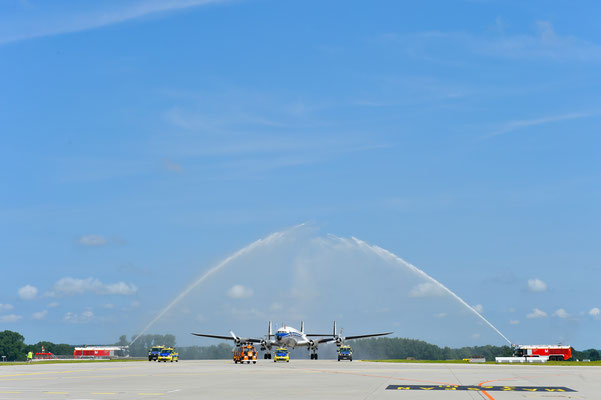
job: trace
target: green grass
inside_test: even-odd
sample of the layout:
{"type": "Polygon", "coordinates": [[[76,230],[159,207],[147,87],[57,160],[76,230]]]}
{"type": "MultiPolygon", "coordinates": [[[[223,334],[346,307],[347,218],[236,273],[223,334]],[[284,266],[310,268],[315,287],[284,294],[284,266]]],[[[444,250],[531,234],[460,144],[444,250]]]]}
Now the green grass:
{"type": "Polygon", "coordinates": [[[130,362],[147,361],[147,358],[141,358],[133,359],[122,359],[100,360],[49,360],[30,362],[0,362],[0,367],[4,366],[21,365],[27,365],[50,364],[55,364],[78,363],[76,364],[85,363],[99,363],[122,362],[130,362]]]}
{"type": "Polygon", "coordinates": [[[396,363],[428,363],[459,364],[465,364],[468,362],[461,360],[417,360],[397,359],[386,359],[382,360],[360,360],[366,362],[373,362],[396,363]]]}
{"type": "MultiPolygon", "coordinates": [[[[396,363],[430,363],[453,364],[469,364],[468,362],[461,360],[417,360],[395,359],[388,359],[384,360],[360,360],[366,362],[373,362],[396,363]]],[[[572,361],[549,361],[545,363],[514,363],[510,365],[546,365],[569,366],[601,366],[601,361],[582,362],[572,361]]],[[[473,363],[476,364],[498,364],[493,361],[488,361],[484,363],[473,363]]],[[[501,365],[506,365],[510,363],[498,363],[501,365]]]]}

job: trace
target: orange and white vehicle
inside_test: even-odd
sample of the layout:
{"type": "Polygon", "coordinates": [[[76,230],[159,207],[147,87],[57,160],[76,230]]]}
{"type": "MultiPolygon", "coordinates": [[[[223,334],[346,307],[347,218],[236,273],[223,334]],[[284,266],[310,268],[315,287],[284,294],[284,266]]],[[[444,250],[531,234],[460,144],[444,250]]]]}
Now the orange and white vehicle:
{"type": "Polygon", "coordinates": [[[234,363],[242,363],[247,362],[249,365],[251,362],[256,365],[257,359],[257,351],[255,347],[251,344],[245,344],[238,346],[233,349],[233,357],[234,363]]]}
{"type": "Polygon", "coordinates": [[[516,357],[525,357],[529,358],[540,357],[548,357],[548,361],[562,361],[570,359],[572,357],[571,346],[555,345],[519,345],[515,347],[514,353],[516,357]]]}

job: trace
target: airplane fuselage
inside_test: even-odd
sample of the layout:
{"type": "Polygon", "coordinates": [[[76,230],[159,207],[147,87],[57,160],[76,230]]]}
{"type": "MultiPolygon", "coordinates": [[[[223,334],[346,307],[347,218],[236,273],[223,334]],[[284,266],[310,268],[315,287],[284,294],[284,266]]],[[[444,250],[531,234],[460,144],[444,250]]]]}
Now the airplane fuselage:
{"type": "Polygon", "coordinates": [[[275,340],[276,344],[280,347],[290,347],[292,348],[304,346],[310,346],[314,341],[309,340],[304,333],[294,328],[285,326],[278,329],[275,334],[275,340]]]}

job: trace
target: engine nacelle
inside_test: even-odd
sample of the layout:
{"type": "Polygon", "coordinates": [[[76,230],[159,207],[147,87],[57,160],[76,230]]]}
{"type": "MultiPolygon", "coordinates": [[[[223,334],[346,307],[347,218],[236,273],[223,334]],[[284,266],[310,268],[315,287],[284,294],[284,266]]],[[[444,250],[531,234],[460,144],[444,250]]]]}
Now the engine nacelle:
{"type": "Polygon", "coordinates": [[[341,337],[337,337],[335,340],[336,346],[338,347],[342,346],[343,342],[342,338],[341,337]]]}
{"type": "Polygon", "coordinates": [[[260,348],[263,352],[264,351],[267,349],[267,344],[266,340],[261,340],[260,344],[260,348]]]}
{"type": "Polygon", "coordinates": [[[240,338],[235,338],[234,343],[235,341],[235,346],[237,347],[241,346],[242,342],[240,338]]]}
{"type": "Polygon", "coordinates": [[[315,340],[309,340],[309,349],[315,349],[317,348],[317,344],[313,341],[315,340]]]}

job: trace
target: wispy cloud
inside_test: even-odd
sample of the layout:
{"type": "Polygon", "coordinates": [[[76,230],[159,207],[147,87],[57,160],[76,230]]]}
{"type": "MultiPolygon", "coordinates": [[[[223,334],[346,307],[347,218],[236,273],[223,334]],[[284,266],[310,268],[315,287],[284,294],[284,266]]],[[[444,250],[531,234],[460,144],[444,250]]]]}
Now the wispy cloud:
{"type": "Polygon", "coordinates": [[[93,321],[95,316],[92,310],[87,310],[85,311],[81,313],[68,312],[64,315],[63,320],[64,321],[70,323],[78,324],[81,323],[88,323],[93,321]]]}
{"type": "Polygon", "coordinates": [[[443,296],[448,293],[439,285],[434,284],[430,282],[424,282],[426,283],[421,283],[410,290],[409,295],[411,297],[426,297],[433,296],[431,297],[443,296]]]}
{"type": "Polygon", "coordinates": [[[174,162],[167,159],[164,160],[164,165],[165,169],[171,172],[179,173],[183,173],[184,169],[180,164],[174,162]]]}
{"type": "Polygon", "coordinates": [[[91,247],[99,246],[103,246],[107,244],[108,242],[106,238],[101,235],[97,235],[91,234],[93,235],[87,235],[81,236],[78,240],[78,244],[84,246],[93,246],[91,247]]]}
{"type": "Polygon", "coordinates": [[[533,311],[525,316],[529,319],[535,319],[546,318],[548,314],[545,312],[537,308],[534,308],[533,311]]]}
{"type": "Polygon", "coordinates": [[[248,298],[253,296],[254,292],[251,288],[246,287],[242,285],[237,284],[230,288],[227,292],[228,297],[235,299],[241,299],[248,298]]]}
{"type": "Polygon", "coordinates": [[[47,310],[42,310],[44,311],[35,312],[32,314],[32,318],[36,320],[40,320],[44,319],[47,314],[47,310]]]}
{"type": "MultiPolygon", "coordinates": [[[[196,106],[184,111],[182,107],[172,108],[162,116],[167,126],[166,132],[154,138],[152,147],[167,160],[176,159],[186,163],[186,170],[194,173],[202,164],[203,172],[210,171],[220,176],[232,177],[260,175],[271,170],[323,163],[346,154],[373,151],[391,147],[389,144],[379,142],[372,132],[340,131],[298,118],[285,112],[273,101],[250,99],[244,93],[230,95],[231,99],[224,109],[210,116],[196,106]],[[238,108],[249,109],[248,113],[243,116],[228,110],[232,103],[238,104],[238,108]]],[[[170,161],[165,163],[165,168],[174,172],[183,172],[181,165],[170,161]]],[[[208,102],[214,106],[224,101],[217,95],[208,102]]]]}
{"type": "Polygon", "coordinates": [[[564,319],[570,317],[570,315],[565,309],[561,308],[558,308],[552,315],[555,317],[562,318],[564,319]]]}
{"type": "Polygon", "coordinates": [[[106,284],[97,279],[91,277],[84,279],[65,277],[56,282],[52,292],[47,293],[48,296],[55,296],[78,295],[86,293],[92,293],[104,295],[131,295],[137,293],[137,287],[132,284],[127,284],[121,281],[116,283],[106,284]]]}
{"type": "Polygon", "coordinates": [[[4,315],[0,316],[0,322],[6,323],[10,323],[20,321],[18,320],[22,319],[22,316],[14,314],[7,314],[9,315],[4,315]]]}
{"type": "Polygon", "coordinates": [[[505,123],[498,129],[485,136],[487,138],[489,138],[504,134],[521,129],[536,126],[549,124],[557,122],[586,118],[595,115],[594,113],[586,112],[574,112],[576,113],[571,113],[541,117],[532,119],[522,120],[516,120],[505,123]]]}
{"type": "Polygon", "coordinates": [[[227,1],[228,0],[151,0],[149,1],[138,1],[102,2],[104,9],[97,9],[77,13],[63,10],[48,10],[49,14],[41,13],[36,5],[32,4],[22,8],[19,14],[10,16],[10,21],[4,21],[0,18],[0,24],[6,26],[0,33],[0,45],[34,38],[90,30],[162,13],[227,1]]]}
{"type": "Polygon", "coordinates": [[[438,31],[427,31],[408,34],[389,33],[381,36],[382,41],[396,43],[401,46],[412,56],[447,63],[452,60],[460,60],[470,55],[483,56],[494,58],[557,61],[565,62],[572,61],[601,61],[601,44],[589,41],[570,35],[562,35],[557,33],[550,21],[536,21],[534,32],[528,33],[512,34],[508,33],[503,29],[477,33],[438,31]]]}

